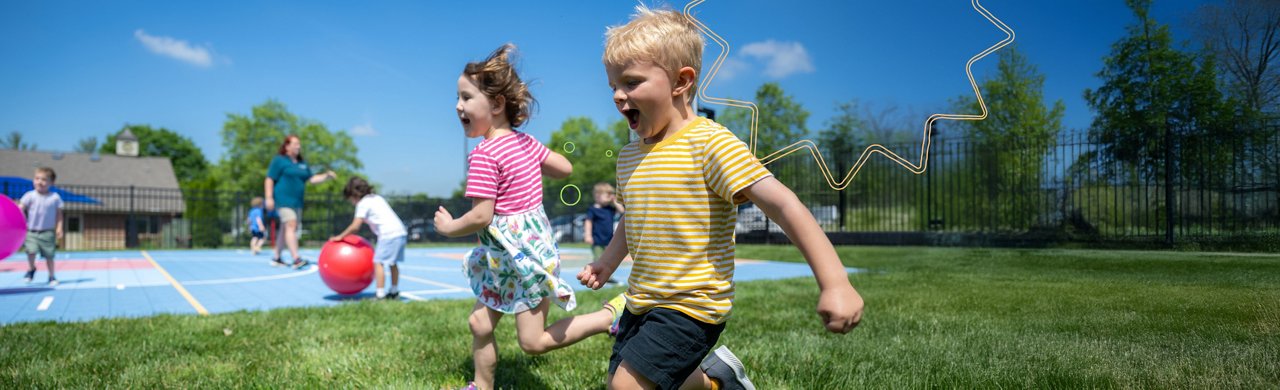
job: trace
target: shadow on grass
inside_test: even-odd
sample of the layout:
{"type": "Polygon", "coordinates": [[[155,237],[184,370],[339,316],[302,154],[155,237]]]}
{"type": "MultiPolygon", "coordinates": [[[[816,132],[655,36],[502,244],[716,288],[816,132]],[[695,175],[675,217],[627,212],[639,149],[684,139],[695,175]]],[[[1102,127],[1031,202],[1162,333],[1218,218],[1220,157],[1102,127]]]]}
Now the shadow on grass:
{"type": "MultiPolygon", "coordinates": [[[[553,389],[553,387],[542,380],[539,376],[533,373],[545,362],[545,358],[541,356],[531,356],[521,353],[515,354],[515,356],[506,356],[500,353],[495,374],[495,388],[500,389],[553,389]]],[[[459,377],[472,378],[474,373],[474,362],[473,358],[468,358],[455,367],[454,373],[459,377]]],[[[593,387],[577,387],[583,389],[605,389],[604,385],[593,387]]]]}

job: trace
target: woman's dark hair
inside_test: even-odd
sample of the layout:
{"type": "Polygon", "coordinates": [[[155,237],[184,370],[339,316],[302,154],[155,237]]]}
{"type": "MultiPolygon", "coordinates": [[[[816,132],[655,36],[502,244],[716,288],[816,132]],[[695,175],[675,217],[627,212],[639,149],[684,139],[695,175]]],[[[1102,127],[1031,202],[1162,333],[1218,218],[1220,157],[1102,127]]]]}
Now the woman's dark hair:
{"type": "MultiPolygon", "coordinates": [[[[291,140],[300,140],[299,136],[295,134],[290,134],[285,137],[281,145],[278,150],[278,154],[287,157],[286,149],[291,140]]],[[[300,151],[297,157],[298,162],[304,161],[303,156],[300,151]]]]}
{"type": "Polygon", "coordinates": [[[360,199],[367,195],[374,193],[374,189],[365,179],[358,177],[351,177],[343,190],[343,197],[350,199],[360,199]]]}

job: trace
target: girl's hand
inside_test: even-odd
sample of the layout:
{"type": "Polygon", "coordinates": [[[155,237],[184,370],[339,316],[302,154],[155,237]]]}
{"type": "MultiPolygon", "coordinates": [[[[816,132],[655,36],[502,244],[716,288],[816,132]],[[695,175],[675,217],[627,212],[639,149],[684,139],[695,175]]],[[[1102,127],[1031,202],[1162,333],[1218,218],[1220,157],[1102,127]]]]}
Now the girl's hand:
{"type": "Polygon", "coordinates": [[[333,242],[341,241],[344,237],[343,235],[336,235],[329,238],[328,241],[333,242]]]}
{"type": "Polygon", "coordinates": [[[826,329],[833,333],[846,334],[860,324],[864,303],[862,298],[851,285],[846,285],[821,291],[817,307],[817,312],[826,329]]]}
{"type": "Polygon", "coordinates": [[[446,236],[450,236],[453,232],[452,225],[454,219],[450,213],[442,206],[439,207],[434,217],[434,223],[437,231],[446,236]]]}
{"type": "Polygon", "coordinates": [[[594,290],[601,288],[608,281],[615,270],[609,267],[603,262],[597,261],[586,265],[577,277],[581,284],[594,290]]]}

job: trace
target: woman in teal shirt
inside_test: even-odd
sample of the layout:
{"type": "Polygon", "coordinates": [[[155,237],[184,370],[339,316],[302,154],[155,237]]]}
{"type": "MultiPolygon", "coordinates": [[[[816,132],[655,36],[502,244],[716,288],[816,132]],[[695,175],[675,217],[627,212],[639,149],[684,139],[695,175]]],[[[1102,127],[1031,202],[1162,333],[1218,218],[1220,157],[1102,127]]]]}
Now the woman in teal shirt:
{"type": "Polygon", "coordinates": [[[306,184],[317,184],[336,177],[336,173],[330,170],[316,175],[305,162],[300,152],[301,144],[298,135],[289,135],[285,139],[269,166],[264,185],[267,212],[276,209],[281,225],[275,241],[272,265],[286,265],[281,259],[282,243],[287,246],[293,258],[292,267],[299,268],[309,264],[298,255],[298,234],[306,184]]]}

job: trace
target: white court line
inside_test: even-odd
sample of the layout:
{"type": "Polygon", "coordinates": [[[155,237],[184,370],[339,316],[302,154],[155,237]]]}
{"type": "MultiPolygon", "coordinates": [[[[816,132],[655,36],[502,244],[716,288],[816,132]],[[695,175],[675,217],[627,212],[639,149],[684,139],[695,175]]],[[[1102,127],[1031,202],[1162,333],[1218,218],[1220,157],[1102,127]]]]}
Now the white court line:
{"type": "Polygon", "coordinates": [[[399,265],[399,268],[405,269],[416,270],[442,271],[461,271],[460,267],[445,267],[423,266],[419,266],[399,265]]]}
{"type": "Polygon", "coordinates": [[[470,291],[470,289],[468,288],[452,285],[438,282],[426,279],[419,278],[406,275],[399,276],[404,279],[426,284],[442,287],[450,289],[456,289],[466,291],[470,291]]]}
{"type": "Polygon", "coordinates": [[[318,272],[318,266],[312,265],[308,270],[301,272],[293,272],[285,274],[231,279],[226,279],[206,280],[183,282],[184,285],[205,285],[224,284],[273,280],[298,277],[318,272]]]}
{"type": "Polygon", "coordinates": [[[38,311],[46,311],[50,306],[54,299],[54,296],[47,296],[43,298],[43,299],[36,309],[38,311]]]}

